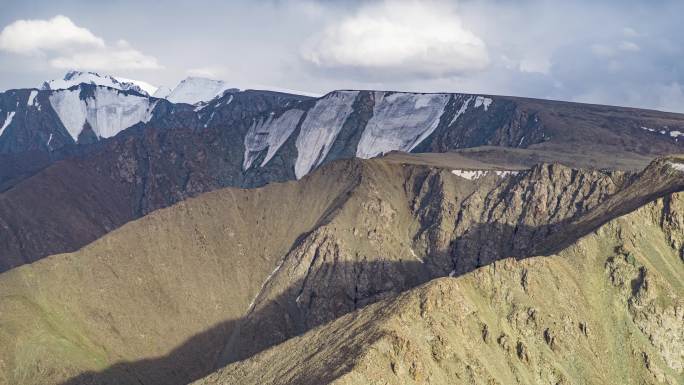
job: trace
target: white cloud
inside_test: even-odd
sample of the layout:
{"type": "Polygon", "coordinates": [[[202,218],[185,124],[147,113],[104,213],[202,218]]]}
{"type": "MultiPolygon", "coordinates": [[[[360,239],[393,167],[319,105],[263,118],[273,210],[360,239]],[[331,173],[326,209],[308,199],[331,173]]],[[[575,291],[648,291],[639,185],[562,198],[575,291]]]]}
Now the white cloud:
{"type": "Polygon", "coordinates": [[[154,57],[146,55],[130,46],[128,42],[121,40],[112,45],[106,44],[104,40],[85,28],[80,27],[75,24],[66,16],[59,15],[49,20],[18,20],[5,27],[0,33],[0,50],[16,54],[45,56],[52,67],[63,69],[106,70],[143,69],[157,69],[162,68],[154,57]]]}
{"type": "Polygon", "coordinates": [[[154,57],[148,56],[133,48],[125,41],[121,40],[113,47],[104,47],[100,49],[85,50],[68,55],[55,57],[49,61],[50,65],[56,68],[65,69],[77,68],[82,69],[104,70],[107,71],[129,69],[137,70],[144,69],[158,69],[162,68],[154,57]]]}
{"type": "Polygon", "coordinates": [[[60,15],[48,20],[18,20],[6,26],[0,33],[0,49],[10,52],[22,54],[29,54],[42,53],[46,51],[56,51],[78,47],[105,47],[104,40],[96,36],[87,29],[76,26],[68,17],[60,15]]]}
{"type": "Polygon", "coordinates": [[[441,3],[421,1],[385,1],[364,6],[355,14],[329,27],[306,45],[302,50],[303,58],[314,65],[324,68],[357,70],[380,76],[393,75],[427,77],[447,77],[484,69],[489,65],[489,59],[486,45],[478,36],[464,27],[460,19],[451,7],[441,3]]]}

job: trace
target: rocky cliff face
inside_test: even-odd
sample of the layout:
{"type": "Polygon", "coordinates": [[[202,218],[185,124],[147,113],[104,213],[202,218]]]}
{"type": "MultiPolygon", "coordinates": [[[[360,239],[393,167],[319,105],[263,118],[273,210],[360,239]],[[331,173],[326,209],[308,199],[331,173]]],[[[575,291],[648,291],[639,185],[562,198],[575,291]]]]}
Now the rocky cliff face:
{"type": "Polygon", "coordinates": [[[415,198],[417,207],[415,213],[423,223],[430,223],[429,227],[422,229],[418,237],[428,251],[446,253],[453,258],[452,270],[459,274],[507,256],[527,256],[552,233],[560,230],[573,218],[581,216],[629,183],[629,174],[617,171],[578,170],[559,165],[541,164],[528,171],[520,172],[489,172],[474,180],[479,187],[466,197],[455,196],[444,180],[443,173],[421,183],[421,190],[415,198]],[[425,191],[426,181],[430,189],[425,191]]]}
{"type": "Polygon", "coordinates": [[[677,384],[684,379],[682,345],[684,318],[682,296],[684,271],[679,248],[684,235],[678,213],[684,212],[684,197],[679,193],[652,202],[632,213],[609,222],[554,255],[518,260],[511,258],[497,261],[458,277],[438,279],[397,296],[366,307],[243,361],[228,366],[196,383],[205,385],[270,383],[277,384],[446,384],[461,383],[484,384],[547,384],[602,383],[677,384]]]}
{"type": "MultiPolygon", "coordinates": [[[[553,253],[563,246],[557,236],[568,242],[592,230],[582,219],[595,211],[605,212],[604,221],[621,213],[608,212],[603,207],[610,199],[621,196],[652,174],[633,176],[624,173],[575,170],[560,165],[539,165],[530,170],[517,172],[446,170],[418,168],[406,165],[399,169],[375,166],[372,171],[362,171],[358,186],[343,198],[338,209],[314,232],[304,235],[280,263],[255,302],[254,315],[248,315],[226,350],[223,364],[247,357],[265,346],[275,344],[353,310],[436,277],[461,275],[498,260],[510,257],[525,258],[540,252],[553,253]],[[574,227],[579,233],[564,237],[574,221],[585,224],[574,227]],[[265,336],[263,330],[274,331],[265,336]]],[[[671,190],[684,188],[682,176],[670,167],[655,163],[652,168],[665,168],[671,190]]],[[[651,181],[651,187],[640,190],[640,196],[648,196],[659,188],[651,181]]]]}
{"type": "Polygon", "coordinates": [[[684,131],[684,120],[677,114],[621,108],[515,98],[458,94],[429,94],[357,91],[336,91],[317,99],[268,91],[243,91],[231,90],[207,103],[195,106],[154,98],[127,88],[121,89],[82,83],[68,89],[12,90],[0,94],[0,117],[3,121],[0,137],[0,154],[15,154],[27,151],[40,151],[52,154],[56,158],[88,152],[84,147],[126,131],[130,127],[140,125],[148,128],[173,132],[177,129],[201,130],[210,127],[221,128],[221,134],[233,139],[224,149],[243,153],[242,170],[264,167],[290,137],[295,137],[297,153],[288,157],[286,167],[294,167],[298,178],[325,162],[351,156],[368,158],[392,151],[437,152],[487,145],[521,148],[550,148],[564,152],[596,153],[599,149],[641,154],[660,155],[681,150],[680,133],[684,131]],[[261,163],[253,162],[261,156],[261,163]]]}
{"type": "Polygon", "coordinates": [[[76,249],[131,220],[194,195],[228,185],[262,186],[266,181],[295,179],[293,170],[283,167],[279,154],[271,162],[271,167],[262,173],[242,173],[241,166],[243,150],[230,150],[239,144],[233,137],[248,130],[249,126],[239,124],[246,114],[252,114],[272,108],[274,104],[282,103],[280,94],[242,92],[231,103],[235,107],[225,110],[217,107],[215,114],[234,125],[233,133],[210,126],[197,132],[212,116],[200,114],[198,118],[190,105],[174,105],[160,100],[155,109],[164,111],[166,116],[155,117],[149,122],[161,126],[182,125],[188,127],[171,131],[161,128],[134,127],[110,141],[101,141],[87,146],[62,149],[60,155],[38,151],[4,155],[7,190],[0,195],[0,221],[7,230],[0,233],[0,247],[4,252],[0,257],[0,271],[42,258],[47,255],[76,249]],[[41,170],[61,155],[68,158],[41,170]]]}

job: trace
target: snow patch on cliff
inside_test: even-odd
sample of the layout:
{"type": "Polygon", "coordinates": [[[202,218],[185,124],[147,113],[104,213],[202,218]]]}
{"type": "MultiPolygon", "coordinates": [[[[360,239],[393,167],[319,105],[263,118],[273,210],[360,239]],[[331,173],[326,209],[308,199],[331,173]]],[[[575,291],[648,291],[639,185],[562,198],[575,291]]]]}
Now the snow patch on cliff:
{"type": "Polygon", "coordinates": [[[490,173],[493,173],[499,177],[504,178],[508,176],[517,175],[518,173],[517,171],[501,170],[469,170],[457,169],[451,171],[454,175],[470,180],[475,180],[483,177],[490,173]]]}
{"type": "MultiPolygon", "coordinates": [[[[654,133],[658,133],[662,135],[668,135],[672,138],[674,138],[676,142],[680,136],[684,136],[684,132],[682,132],[678,130],[673,130],[667,131],[669,130],[661,129],[659,130],[643,126],[641,126],[641,129],[650,132],[654,133]]],[[[668,128],[666,125],[664,128],[668,128]]]]}
{"type": "MultiPolygon", "coordinates": [[[[148,96],[154,95],[157,91],[159,87],[153,85],[144,81],[137,80],[120,77],[115,77],[114,79],[123,84],[132,84],[137,87],[144,92],[148,96]]],[[[133,87],[129,87],[130,90],[133,87]]]]}
{"type": "Polygon", "coordinates": [[[357,147],[356,156],[367,159],[390,152],[395,150],[409,152],[431,134],[437,127],[445,107],[450,97],[448,94],[427,94],[374,92],[375,103],[372,117],[369,121],[362,135],[357,147]]]}
{"type": "Polygon", "coordinates": [[[27,101],[27,106],[31,106],[34,105],[35,97],[37,96],[38,92],[39,91],[33,90],[30,93],[30,94],[27,101]]]}
{"type": "Polygon", "coordinates": [[[493,102],[494,101],[490,98],[485,97],[481,96],[477,96],[475,102],[474,108],[478,108],[482,105],[484,107],[484,111],[487,111],[489,107],[493,102]]]}
{"type": "Polygon", "coordinates": [[[458,119],[458,118],[466,112],[472,100],[472,96],[470,96],[462,103],[458,111],[457,111],[449,124],[450,126],[454,124],[458,119]]]}
{"type": "Polygon", "coordinates": [[[86,102],[80,99],[80,89],[55,92],[49,96],[49,100],[52,107],[55,111],[66,129],[75,142],[80,134],[86,121],[86,102]]]}
{"type": "Polygon", "coordinates": [[[148,98],[135,95],[128,95],[112,89],[97,87],[93,95],[82,101],[79,89],[58,91],[50,94],[49,101],[73,140],[77,141],[87,121],[98,138],[108,138],[114,136],[123,130],[140,122],[147,122],[151,119],[153,110],[156,103],[148,98]]]}
{"type": "Polygon", "coordinates": [[[172,91],[172,89],[168,87],[162,86],[161,85],[152,95],[153,97],[160,98],[167,98],[172,91]]]}
{"type": "Polygon", "coordinates": [[[44,82],[40,89],[47,90],[58,90],[67,89],[80,84],[88,84],[107,87],[125,91],[132,91],[148,96],[156,92],[157,87],[145,82],[141,81],[123,78],[119,78],[108,75],[103,75],[93,72],[70,71],[61,79],[56,79],[44,82]]]}
{"type": "Polygon", "coordinates": [[[217,97],[221,96],[226,90],[230,89],[227,83],[223,81],[197,77],[188,77],[179,83],[165,98],[174,103],[179,103],[194,104],[202,102],[208,102],[217,97]]]}
{"type": "Polygon", "coordinates": [[[452,170],[452,174],[470,180],[475,180],[480,178],[486,175],[487,174],[487,170],[452,170]]]}
{"type": "Polygon", "coordinates": [[[5,130],[9,125],[10,125],[16,112],[15,111],[11,111],[6,118],[4,122],[4,123],[0,129],[0,135],[1,137],[5,130]]]}
{"type": "Polygon", "coordinates": [[[317,101],[315,105],[309,110],[304,121],[301,126],[300,131],[295,144],[298,152],[297,159],[295,163],[295,174],[298,180],[321,163],[326,156],[352,110],[353,104],[359,91],[336,91],[317,101]]]}
{"type": "Polygon", "coordinates": [[[245,149],[243,164],[243,169],[246,170],[250,168],[253,162],[263,150],[268,149],[265,157],[259,167],[265,166],[289,137],[296,128],[304,112],[303,110],[293,109],[285,112],[279,117],[274,119],[273,115],[269,115],[266,119],[260,118],[252,124],[244,139],[245,149]]]}
{"type": "Polygon", "coordinates": [[[123,94],[102,88],[95,89],[95,97],[86,99],[87,107],[87,119],[96,135],[101,138],[108,138],[114,136],[124,129],[141,122],[147,123],[152,117],[151,113],[156,103],[151,101],[147,98],[123,94]]]}

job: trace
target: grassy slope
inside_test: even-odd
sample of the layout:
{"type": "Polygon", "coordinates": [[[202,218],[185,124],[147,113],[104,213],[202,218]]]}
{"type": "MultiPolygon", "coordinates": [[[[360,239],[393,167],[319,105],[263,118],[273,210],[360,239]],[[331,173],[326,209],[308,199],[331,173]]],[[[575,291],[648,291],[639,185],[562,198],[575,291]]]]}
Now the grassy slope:
{"type": "Polygon", "coordinates": [[[682,347],[684,343],[684,264],[679,254],[684,241],[684,194],[679,193],[647,205],[632,213],[609,222],[555,255],[521,260],[503,260],[457,278],[443,278],[347,315],[241,362],[229,366],[198,382],[202,385],[233,384],[425,384],[679,384],[684,380],[682,347]]]}
{"type": "MultiPolygon", "coordinates": [[[[75,253],[58,255],[0,274],[0,384],[34,384],[57,383],[87,370],[98,371],[118,362],[146,359],[162,356],[200,332],[212,330],[199,338],[224,338],[232,326],[230,321],[243,316],[267,276],[299,235],[312,229],[336,198],[355,182],[353,173],[341,170],[319,172],[306,183],[275,184],[256,190],[225,189],[155,212],[144,218],[122,227],[75,253]]],[[[178,373],[194,372],[187,367],[211,368],[218,352],[188,351],[178,358],[178,373]]],[[[175,373],[122,373],[122,383],[136,383],[135,375],[159,382],[175,373]]],[[[344,161],[336,166],[345,167],[344,161]]]]}
{"type": "MultiPolygon", "coordinates": [[[[220,353],[221,342],[228,340],[236,326],[234,321],[245,316],[252,301],[259,305],[258,293],[275,294],[270,299],[278,300],[279,290],[294,283],[289,279],[280,286],[274,279],[272,291],[262,285],[283,256],[290,252],[301,236],[315,229],[331,232],[351,246],[357,257],[390,255],[394,259],[419,265],[402,240],[402,234],[386,234],[387,215],[395,215],[408,233],[419,225],[403,211],[394,214],[382,201],[402,195],[406,167],[383,161],[339,161],[324,167],[298,183],[277,184],[254,190],[225,189],[161,210],[121,228],[76,253],[59,255],[0,275],[0,383],[42,384],[57,383],[85,371],[100,371],[117,363],[171,357],[151,367],[114,367],[117,383],[168,383],[171,377],[175,383],[191,380],[211,369],[220,353]],[[373,163],[374,171],[366,175],[361,171],[373,163]],[[357,221],[360,226],[356,230],[345,227],[357,221]],[[331,210],[338,210],[343,204],[346,209],[331,216],[331,210]],[[214,342],[195,344],[194,339],[214,342]],[[392,190],[383,183],[389,179],[392,190]],[[359,243],[358,236],[368,240],[359,243]],[[359,177],[365,182],[359,187],[359,177]]],[[[369,269],[367,278],[382,295],[385,283],[406,278],[399,274],[379,280],[369,269]]],[[[335,342],[342,349],[350,349],[343,339],[335,342]]],[[[407,204],[402,200],[392,203],[396,207],[407,204]]],[[[326,274],[316,281],[326,282],[326,274]]]]}

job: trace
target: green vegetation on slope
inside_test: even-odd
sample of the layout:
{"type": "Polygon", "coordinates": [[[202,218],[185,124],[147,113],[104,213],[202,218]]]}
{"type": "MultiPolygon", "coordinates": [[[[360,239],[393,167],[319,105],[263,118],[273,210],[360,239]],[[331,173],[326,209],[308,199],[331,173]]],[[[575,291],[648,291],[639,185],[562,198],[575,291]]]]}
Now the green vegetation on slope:
{"type": "Polygon", "coordinates": [[[119,229],[75,253],[58,255],[0,274],[0,383],[25,385],[59,383],[87,371],[98,372],[113,367],[113,383],[126,384],[186,383],[211,370],[236,319],[243,316],[269,273],[298,237],[312,229],[338,197],[356,183],[356,174],[344,171],[344,163],[338,173],[318,173],[310,183],[292,183],[276,184],[257,190],[230,189],[209,193],[154,213],[119,229]],[[127,369],[126,363],[159,359],[157,364],[141,365],[135,370],[127,369]],[[185,343],[184,350],[174,350],[185,343]]]}
{"type": "MultiPolygon", "coordinates": [[[[275,184],[255,190],[225,189],[191,199],[124,226],[75,253],[58,255],[0,274],[0,384],[183,384],[201,377],[224,364],[244,359],[350,312],[442,276],[468,274],[475,269],[510,256],[525,257],[550,240],[556,242],[570,223],[574,231],[560,240],[569,243],[623,212],[614,210],[622,195],[634,208],[682,186],[680,174],[662,162],[653,164],[657,172],[635,174],[577,169],[545,164],[516,174],[499,175],[490,172],[480,178],[468,179],[443,169],[378,159],[341,161],[328,164],[298,182],[275,184]]],[[[333,342],[344,352],[354,348],[343,339],[333,342]]],[[[675,278],[682,276],[677,266],[670,275],[675,278]]]]}
{"type": "Polygon", "coordinates": [[[198,382],[194,385],[256,384],[556,384],[681,384],[684,379],[684,262],[681,255],[684,237],[684,194],[678,193],[648,204],[635,212],[611,221],[555,255],[521,260],[509,259],[498,261],[457,278],[438,279],[393,298],[373,304],[283,343],[246,360],[230,365],[198,382]]]}

